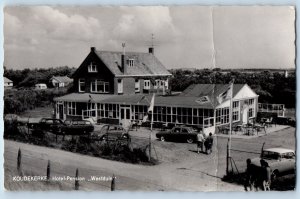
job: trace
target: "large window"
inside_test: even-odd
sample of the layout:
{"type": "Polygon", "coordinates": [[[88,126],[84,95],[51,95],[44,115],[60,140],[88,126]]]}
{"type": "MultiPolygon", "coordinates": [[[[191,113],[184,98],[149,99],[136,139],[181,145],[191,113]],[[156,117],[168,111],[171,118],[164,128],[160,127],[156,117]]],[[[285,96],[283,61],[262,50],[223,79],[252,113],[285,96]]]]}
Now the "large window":
{"type": "Polygon", "coordinates": [[[79,88],[79,92],[85,92],[85,80],[83,79],[79,79],[79,84],[78,82],[79,88]]]}
{"type": "MultiPolygon", "coordinates": [[[[172,123],[176,123],[180,124],[181,123],[195,125],[202,125],[203,123],[203,118],[213,117],[213,110],[211,109],[199,109],[193,108],[177,107],[159,106],[155,106],[154,108],[153,117],[153,121],[156,122],[172,123]]],[[[147,106],[139,105],[134,105],[132,111],[134,114],[134,118],[132,119],[138,120],[142,120],[147,113],[147,106]]],[[[149,119],[151,118],[152,114],[149,114],[149,119]]]]}
{"type": "Polygon", "coordinates": [[[232,116],[233,122],[236,122],[240,120],[240,105],[239,101],[234,101],[233,104],[233,109],[232,116]]]}
{"type": "Polygon", "coordinates": [[[249,118],[255,117],[254,116],[254,108],[249,108],[249,118]]]}
{"type": "Polygon", "coordinates": [[[248,112],[249,119],[250,118],[256,117],[255,116],[255,99],[247,99],[249,100],[245,100],[245,104],[249,107],[248,112]]]}
{"type": "Polygon", "coordinates": [[[67,111],[68,115],[72,115],[75,116],[76,114],[76,102],[68,102],[67,111]]]}
{"type": "Polygon", "coordinates": [[[108,93],[109,91],[109,82],[107,82],[99,80],[95,80],[91,82],[91,92],[100,93],[108,93]]]}
{"type": "Polygon", "coordinates": [[[216,124],[222,125],[223,124],[228,124],[229,122],[229,107],[224,107],[226,108],[221,108],[216,110],[216,124]]]}
{"type": "Polygon", "coordinates": [[[134,105],[136,106],[132,106],[132,110],[134,118],[132,119],[139,120],[143,120],[144,116],[147,115],[148,107],[143,105],[134,105]]]}
{"type": "Polygon", "coordinates": [[[119,105],[117,104],[99,104],[97,105],[98,109],[98,115],[99,115],[103,118],[112,118],[116,119],[119,118],[119,105]]]}
{"type": "Polygon", "coordinates": [[[95,73],[93,72],[98,72],[97,69],[97,65],[94,63],[92,61],[90,65],[88,65],[88,72],[95,73]]]}

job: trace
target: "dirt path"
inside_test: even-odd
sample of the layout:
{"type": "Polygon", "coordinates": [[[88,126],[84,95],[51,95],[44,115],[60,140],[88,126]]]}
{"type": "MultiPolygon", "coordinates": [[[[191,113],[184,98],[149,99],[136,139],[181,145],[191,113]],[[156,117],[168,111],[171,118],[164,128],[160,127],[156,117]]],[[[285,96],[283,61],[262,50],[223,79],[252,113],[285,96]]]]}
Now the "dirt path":
{"type": "MultiPolygon", "coordinates": [[[[78,168],[80,177],[85,177],[85,181],[80,181],[80,189],[85,190],[110,190],[110,181],[88,181],[92,176],[103,177],[101,176],[109,177],[113,174],[117,177],[116,186],[116,190],[133,190],[156,191],[160,190],[169,191],[230,191],[243,191],[243,187],[222,182],[220,178],[216,176],[218,163],[216,153],[216,147],[214,153],[209,156],[192,152],[194,149],[194,145],[190,145],[190,155],[186,157],[181,161],[176,163],[168,162],[153,166],[135,165],[86,156],[64,151],[5,140],[5,168],[13,169],[16,167],[17,151],[21,147],[23,156],[23,170],[32,175],[46,175],[47,160],[51,160],[51,176],[74,176],[76,168],[78,168]]],[[[74,181],[63,181],[58,189],[69,190],[73,189],[73,185],[74,181]]],[[[12,185],[13,183],[11,177],[6,175],[7,184],[12,185]]],[[[10,187],[5,188],[10,189],[10,187]]]]}

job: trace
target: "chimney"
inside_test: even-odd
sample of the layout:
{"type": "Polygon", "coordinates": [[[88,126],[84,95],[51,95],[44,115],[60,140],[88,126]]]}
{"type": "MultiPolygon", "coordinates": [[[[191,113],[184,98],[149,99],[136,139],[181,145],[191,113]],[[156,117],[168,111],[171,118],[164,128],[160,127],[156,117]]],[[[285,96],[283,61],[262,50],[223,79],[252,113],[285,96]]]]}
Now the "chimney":
{"type": "Polygon", "coordinates": [[[122,55],[121,56],[121,68],[123,73],[126,74],[127,73],[127,69],[125,63],[125,43],[122,43],[123,51],[122,55]]]}
{"type": "Polygon", "coordinates": [[[91,52],[95,52],[96,48],[95,47],[91,47],[91,52]]]}
{"type": "Polygon", "coordinates": [[[121,56],[121,68],[123,73],[125,74],[127,71],[126,72],[125,60],[125,56],[123,53],[121,56]]]}
{"type": "Polygon", "coordinates": [[[152,47],[149,48],[149,53],[154,54],[154,48],[152,47]]]}

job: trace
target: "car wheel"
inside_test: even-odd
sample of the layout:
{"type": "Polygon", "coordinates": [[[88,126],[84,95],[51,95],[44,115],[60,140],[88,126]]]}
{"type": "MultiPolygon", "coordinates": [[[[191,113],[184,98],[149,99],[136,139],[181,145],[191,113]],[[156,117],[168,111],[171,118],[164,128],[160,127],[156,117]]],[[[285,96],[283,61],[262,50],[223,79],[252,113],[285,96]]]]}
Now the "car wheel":
{"type": "Polygon", "coordinates": [[[164,136],[161,136],[160,139],[160,141],[164,142],[165,140],[164,136]]]}
{"type": "Polygon", "coordinates": [[[193,143],[193,139],[192,138],[188,138],[187,141],[187,143],[193,143]]]}

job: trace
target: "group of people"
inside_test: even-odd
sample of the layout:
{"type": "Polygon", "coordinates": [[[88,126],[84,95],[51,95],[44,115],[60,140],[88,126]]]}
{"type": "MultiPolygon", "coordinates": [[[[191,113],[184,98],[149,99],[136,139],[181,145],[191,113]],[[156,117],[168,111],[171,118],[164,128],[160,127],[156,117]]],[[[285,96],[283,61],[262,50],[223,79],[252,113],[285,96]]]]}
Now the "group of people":
{"type": "Polygon", "coordinates": [[[262,159],[260,161],[261,167],[258,167],[254,165],[251,163],[251,159],[247,159],[246,161],[247,165],[246,172],[246,178],[244,186],[245,187],[245,191],[248,191],[248,186],[251,192],[255,188],[256,192],[260,188],[265,191],[270,191],[271,181],[271,170],[269,166],[268,162],[262,159]]]}
{"type": "Polygon", "coordinates": [[[213,139],[212,133],[209,133],[209,137],[208,135],[207,138],[203,132],[199,132],[197,135],[197,152],[199,155],[200,151],[202,152],[206,152],[204,153],[208,154],[212,153],[213,139]]]}

